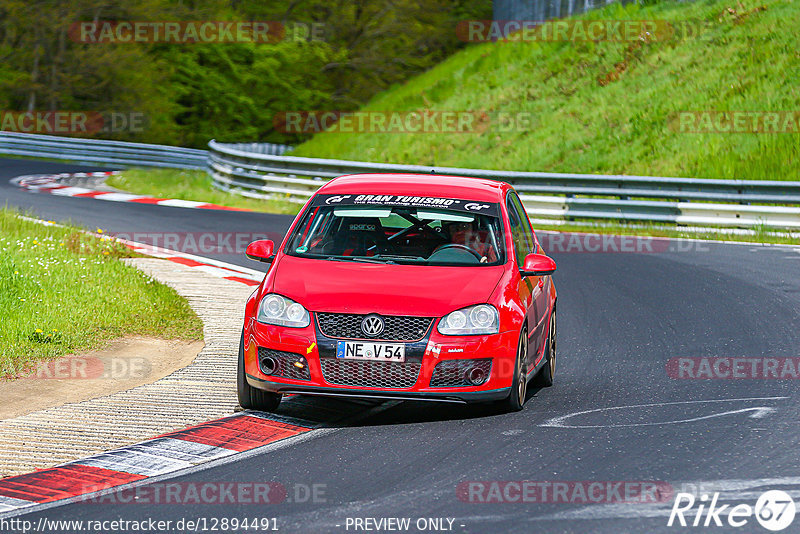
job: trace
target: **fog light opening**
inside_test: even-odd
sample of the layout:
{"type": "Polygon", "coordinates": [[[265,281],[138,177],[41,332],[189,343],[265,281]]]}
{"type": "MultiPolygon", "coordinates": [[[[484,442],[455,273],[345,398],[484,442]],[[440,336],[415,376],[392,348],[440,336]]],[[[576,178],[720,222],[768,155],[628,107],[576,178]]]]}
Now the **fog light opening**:
{"type": "Polygon", "coordinates": [[[271,375],[275,373],[278,368],[278,363],[276,359],[272,357],[266,357],[261,360],[261,369],[263,374],[267,375],[271,375]]]}
{"type": "Polygon", "coordinates": [[[487,374],[481,368],[477,367],[472,367],[468,372],[466,377],[469,383],[475,386],[483,384],[487,379],[487,374]]]}

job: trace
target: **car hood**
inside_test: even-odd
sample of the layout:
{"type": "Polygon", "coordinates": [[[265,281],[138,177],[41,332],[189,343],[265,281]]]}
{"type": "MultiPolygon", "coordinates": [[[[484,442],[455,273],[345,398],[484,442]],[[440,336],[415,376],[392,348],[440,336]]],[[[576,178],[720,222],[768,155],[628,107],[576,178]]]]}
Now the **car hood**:
{"type": "Polygon", "coordinates": [[[377,264],[358,262],[354,263],[293,257],[285,255],[275,266],[272,291],[297,301],[311,311],[349,313],[378,313],[388,315],[441,316],[465,306],[487,302],[503,273],[503,266],[469,267],[445,267],[410,265],[377,264]]]}

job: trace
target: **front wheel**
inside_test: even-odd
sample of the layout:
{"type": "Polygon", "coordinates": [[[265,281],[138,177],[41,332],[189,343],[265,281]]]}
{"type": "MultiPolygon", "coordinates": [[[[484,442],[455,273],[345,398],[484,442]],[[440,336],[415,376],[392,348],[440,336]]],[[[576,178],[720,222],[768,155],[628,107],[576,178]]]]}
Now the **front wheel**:
{"type": "Polygon", "coordinates": [[[244,332],[240,341],[237,371],[237,393],[240,406],[244,409],[250,409],[269,412],[275,411],[281,402],[282,395],[254,388],[247,383],[244,358],[244,332]]]}
{"type": "Polygon", "coordinates": [[[525,400],[527,389],[527,365],[528,343],[527,330],[523,328],[520,337],[514,371],[514,378],[512,382],[511,393],[507,398],[500,402],[501,408],[507,411],[518,411],[522,410],[525,400]]]}

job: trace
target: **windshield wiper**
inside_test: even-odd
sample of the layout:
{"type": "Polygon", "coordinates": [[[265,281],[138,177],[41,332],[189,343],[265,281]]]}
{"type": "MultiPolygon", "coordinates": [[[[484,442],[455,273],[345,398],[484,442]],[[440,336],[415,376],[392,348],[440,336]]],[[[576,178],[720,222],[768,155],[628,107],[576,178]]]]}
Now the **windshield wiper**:
{"type": "Polygon", "coordinates": [[[392,263],[394,262],[384,260],[376,259],[372,257],[352,256],[330,256],[324,259],[331,261],[356,262],[377,263],[383,264],[384,263],[392,263]]]}
{"type": "Polygon", "coordinates": [[[427,261],[422,257],[417,257],[397,255],[383,254],[379,254],[373,257],[376,258],[385,258],[389,261],[395,260],[403,262],[422,262],[427,261]]]}

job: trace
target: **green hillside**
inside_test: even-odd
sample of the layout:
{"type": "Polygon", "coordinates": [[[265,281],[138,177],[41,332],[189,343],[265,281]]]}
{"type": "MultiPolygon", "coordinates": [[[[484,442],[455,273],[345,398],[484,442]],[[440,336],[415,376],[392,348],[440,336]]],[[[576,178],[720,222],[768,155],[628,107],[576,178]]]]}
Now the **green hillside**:
{"type": "MultiPolygon", "coordinates": [[[[717,0],[688,3],[663,2],[648,6],[615,4],[585,15],[581,19],[669,21],[679,28],[703,28],[699,35],[649,37],[621,42],[602,41],[512,42],[474,44],[407,83],[376,95],[363,110],[381,111],[483,111],[492,119],[498,112],[533,117],[531,125],[500,128],[496,120],[480,133],[320,133],[298,147],[293,155],[399,163],[538,171],[632,174],[750,179],[800,179],[800,133],[684,133],[675,114],[687,111],[778,111],[800,113],[800,2],[789,0],[717,0]]],[[[791,130],[792,124],[781,118],[782,128],[791,130]]]]}

